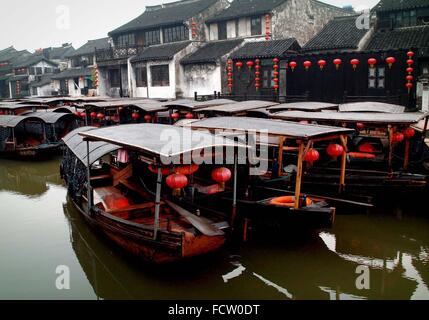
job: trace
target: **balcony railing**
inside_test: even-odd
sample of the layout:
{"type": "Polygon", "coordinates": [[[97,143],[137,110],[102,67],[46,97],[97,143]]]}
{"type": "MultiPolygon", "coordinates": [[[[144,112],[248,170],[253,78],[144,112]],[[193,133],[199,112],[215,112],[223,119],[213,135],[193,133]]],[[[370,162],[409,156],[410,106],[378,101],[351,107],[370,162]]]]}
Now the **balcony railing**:
{"type": "Polygon", "coordinates": [[[97,62],[109,61],[114,60],[120,60],[127,59],[140,53],[146,47],[140,46],[120,46],[122,47],[115,46],[117,47],[112,47],[108,49],[96,49],[96,56],[97,62]]]}

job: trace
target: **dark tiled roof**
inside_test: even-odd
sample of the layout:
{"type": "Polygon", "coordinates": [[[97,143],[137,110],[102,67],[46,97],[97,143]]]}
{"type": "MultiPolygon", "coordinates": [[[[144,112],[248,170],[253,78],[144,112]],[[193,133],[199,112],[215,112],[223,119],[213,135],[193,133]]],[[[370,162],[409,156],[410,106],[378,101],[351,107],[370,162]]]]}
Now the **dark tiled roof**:
{"type": "Polygon", "coordinates": [[[41,87],[50,84],[53,76],[52,74],[42,75],[39,81],[34,81],[29,84],[31,88],[32,87],[41,87]]]}
{"type": "Polygon", "coordinates": [[[29,67],[38,63],[42,61],[45,61],[51,64],[56,66],[57,65],[56,63],[45,58],[43,55],[39,54],[32,54],[34,55],[26,56],[26,55],[19,58],[17,60],[13,65],[13,68],[22,68],[29,67]]]}
{"type": "Polygon", "coordinates": [[[110,48],[110,45],[108,41],[110,39],[106,37],[106,38],[97,39],[93,40],[90,40],[85,44],[70,54],[67,55],[67,57],[73,57],[77,56],[94,54],[95,53],[95,49],[106,49],[110,48]]]}
{"type": "Polygon", "coordinates": [[[429,50],[429,26],[420,26],[418,27],[413,27],[397,29],[382,32],[380,31],[374,34],[367,47],[368,50],[378,50],[401,49],[420,49],[424,51],[428,54],[429,50]]]}
{"type": "Polygon", "coordinates": [[[136,30],[145,29],[168,25],[177,23],[181,23],[187,20],[208,8],[217,2],[219,0],[185,0],[151,7],[146,7],[146,11],[142,15],[120,27],[110,32],[109,35],[113,35],[136,30]]]}
{"type": "Polygon", "coordinates": [[[217,15],[207,20],[208,23],[212,22],[232,19],[233,18],[249,16],[260,15],[267,13],[269,13],[274,9],[287,1],[288,0],[234,0],[228,8],[217,15]]]}
{"type": "Polygon", "coordinates": [[[144,50],[138,55],[133,58],[131,62],[136,62],[162,60],[170,60],[179,52],[187,47],[191,43],[189,40],[184,42],[180,42],[168,44],[158,45],[149,47],[144,50]]]}
{"type": "Polygon", "coordinates": [[[249,42],[239,49],[232,54],[231,57],[233,59],[239,59],[262,58],[271,58],[278,57],[284,54],[289,51],[296,51],[300,50],[299,44],[295,38],[288,38],[288,39],[269,41],[253,42],[249,42]]]}
{"type": "Polygon", "coordinates": [[[59,79],[66,79],[77,78],[83,76],[90,76],[92,73],[92,68],[73,68],[71,69],[67,69],[60,73],[53,76],[52,79],[58,80],[59,79]]]}
{"type": "Polygon", "coordinates": [[[31,55],[30,54],[27,50],[18,51],[12,47],[0,51],[0,61],[12,61],[25,54],[27,55],[31,55]]]}
{"type": "Polygon", "coordinates": [[[360,42],[368,31],[364,29],[358,29],[356,26],[356,20],[358,16],[349,16],[345,17],[337,17],[332,20],[317,34],[303,46],[303,51],[317,51],[337,49],[357,49],[360,42]]]}
{"type": "Polygon", "coordinates": [[[242,38],[237,40],[233,40],[219,41],[209,43],[204,46],[193,53],[187,56],[181,60],[181,64],[187,64],[210,63],[216,63],[218,59],[229,53],[234,49],[243,43],[242,38]]]}
{"type": "Polygon", "coordinates": [[[427,0],[382,0],[373,8],[377,11],[386,11],[401,10],[417,8],[424,7],[429,7],[429,1],[427,0]]]}
{"type": "Polygon", "coordinates": [[[49,59],[58,60],[62,60],[70,54],[76,50],[70,45],[69,46],[59,47],[54,48],[50,48],[50,50],[48,50],[48,53],[49,59]]]}

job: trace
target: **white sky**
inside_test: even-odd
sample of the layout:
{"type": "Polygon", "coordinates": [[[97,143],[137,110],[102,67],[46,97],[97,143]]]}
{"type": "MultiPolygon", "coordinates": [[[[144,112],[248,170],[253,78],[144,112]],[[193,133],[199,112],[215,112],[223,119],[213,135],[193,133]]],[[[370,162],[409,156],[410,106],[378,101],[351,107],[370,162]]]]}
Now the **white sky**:
{"type": "MultiPolygon", "coordinates": [[[[25,0],[17,2],[10,0],[1,0],[0,21],[1,36],[0,41],[0,49],[13,45],[17,49],[27,49],[31,51],[41,47],[59,46],[63,43],[71,41],[76,49],[90,39],[106,37],[108,32],[136,17],[144,11],[146,5],[154,5],[173,1],[168,0],[50,0],[37,1],[31,0],[25,0]],[[61,29],[56,26],[58,17],[57,10],[58,6],[67,6],[70,10],[70,27],[66,29],[61,29]]],[[[377,4],[380,0],[320,0],[337,6],[352,5],[357,11],[372,7],[377,4]]]]}

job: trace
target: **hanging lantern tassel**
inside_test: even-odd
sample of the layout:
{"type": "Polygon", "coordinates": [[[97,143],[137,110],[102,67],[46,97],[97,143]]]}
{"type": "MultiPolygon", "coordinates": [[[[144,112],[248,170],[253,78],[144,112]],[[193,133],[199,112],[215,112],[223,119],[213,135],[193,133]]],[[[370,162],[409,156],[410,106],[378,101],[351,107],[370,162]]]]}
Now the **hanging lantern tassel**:
{"type": "Polygon", "coordinates": [[[352,59],[350,62],[352,66],[354,71],[356,71],[357,68],[360,63],[361,62],[357,59],[352,59]]]}
{"type": "Polygon", "coordinates": [[[295,61],[291,61],[289,64],[289,65],[291,68],[291,69],[293,73],[296,67],[297,67],[297,63],[295,61]]]}
{"type": "Polygon", "coordinates": [[[369,60],[368,58],[368,63],[370,67],[370,68],[374,68],[377,63],[377,60],[374,58],[370,58],[369,60]]]}
{"type": "Polygon", "coordinates": [[[338,71],[342,63],[342,60],[340,59],[334,59],[333,63],[334,63],[335,66],[337,71],[338,71]]]}
{"type": "Polygon", "coordinates": [[[325,60],[319,60],[318,63],[319,66],[321,71],[323,71],[323,70],[326,65],[327,64],[325,60]]]}
{"type": "Polygon", "coordinates": [[[393,65],[396,61],[397,60],[393,57],[389,57],[387,58],[386,59],[386,63],[388,64],[389,68],[390,69],[391,69],[393,65]]]}
{"type": "Polygon", "coordinates": [[[306,71],[308,71],[311,66],[312,66],[312,62],[310,61],[305,61],[303,64],[306,71]]]}

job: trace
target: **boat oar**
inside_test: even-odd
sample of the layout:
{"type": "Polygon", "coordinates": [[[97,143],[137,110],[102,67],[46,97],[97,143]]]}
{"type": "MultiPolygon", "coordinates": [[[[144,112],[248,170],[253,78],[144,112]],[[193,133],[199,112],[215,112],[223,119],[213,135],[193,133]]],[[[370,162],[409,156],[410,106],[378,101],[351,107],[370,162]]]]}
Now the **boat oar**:
{"type": "Polygon", "coordinates": [[[174,203],[168,200],[165,200],[165,203],[184,218],[204,235],[212,237],[217,236],[222,236],[226,234],[223,231],[216,227],[206,219],[204,219],[193,214],[185,209],[174,203]]]}

